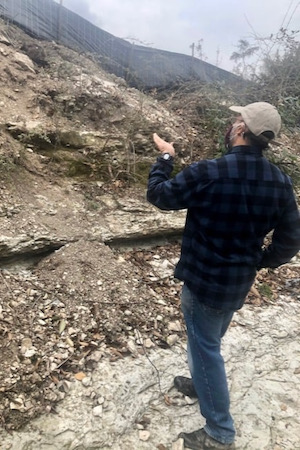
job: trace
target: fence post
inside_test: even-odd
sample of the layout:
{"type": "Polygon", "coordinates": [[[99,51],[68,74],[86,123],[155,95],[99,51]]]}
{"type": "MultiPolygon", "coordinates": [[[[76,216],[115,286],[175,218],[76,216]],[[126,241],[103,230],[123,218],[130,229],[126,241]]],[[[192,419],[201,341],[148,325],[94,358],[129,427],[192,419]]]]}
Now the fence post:
{"type": "Polygon", "coordinates": [[[62,16],[62,12],[63,0],[60,0],[60,2],[58,10],[58,23],[57,40],[59,44],[60,42],[61,35],[62,19],[61,21],[62,16]]]}

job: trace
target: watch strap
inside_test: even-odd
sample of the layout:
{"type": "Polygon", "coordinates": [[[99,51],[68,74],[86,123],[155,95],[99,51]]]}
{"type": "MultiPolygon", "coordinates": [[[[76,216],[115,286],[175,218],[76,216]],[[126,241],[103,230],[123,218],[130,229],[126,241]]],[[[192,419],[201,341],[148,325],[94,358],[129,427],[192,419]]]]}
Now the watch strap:
{"type": "Polygon", "coordinates": [[[159,161],[171,161],[171,163],[174,159],[174,158],[170,153],[166,152],[167,153],[163,153],[156,159],[159,161]]]}

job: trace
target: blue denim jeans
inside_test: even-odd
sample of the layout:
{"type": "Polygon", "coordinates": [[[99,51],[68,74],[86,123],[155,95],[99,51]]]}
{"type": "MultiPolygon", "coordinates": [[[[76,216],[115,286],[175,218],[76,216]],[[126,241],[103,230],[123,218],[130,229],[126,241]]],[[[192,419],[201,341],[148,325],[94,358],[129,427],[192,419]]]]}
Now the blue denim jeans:
{"type": "Polygon", "coordinates": [[[201,412],[206,421],[204,428],[207,433],[216,440],[224,444],[231,444],[234,440],[235,434],[234,423],[229,411],[230,403],[227,381],[223,358],[221,354],[221,339],[224,335],[231,321],[234,311],[224,311],[212,308],[200,302],[193,294],[185,284],[182,290],[182,309],[186,323],[188,339],[188,362],[195,389],[197,393],[201,412]]]}

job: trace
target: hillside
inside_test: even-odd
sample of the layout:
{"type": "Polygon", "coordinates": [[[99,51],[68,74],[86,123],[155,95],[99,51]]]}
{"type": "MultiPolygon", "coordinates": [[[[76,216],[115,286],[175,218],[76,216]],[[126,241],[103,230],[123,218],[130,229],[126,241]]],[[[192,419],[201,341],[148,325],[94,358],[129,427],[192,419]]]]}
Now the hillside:
{"type": "MultiPolygon", "coordinates": [[[[192,161],[217,154],[221,126],[216,130],[214,111],[226,111],[229,98],[216,100],[215,94],[207,94],[205,88],[183,87],[175,92],[152,92],[148,95],[127,86],[125,81],[107,73],[95,62],[92,55],[82,55],[52,42],[36,41],[17,28],[0,21],[0,200],[0,261],[1,265],[0,304],[1,359],[0,372],[0,410],[2,424],[6,430],[16,430],[44,412],[54,412],[58,402],[67,396],[66,384],[94,370],[98,361],[104,359],[113,361],[154,348],[170,348],[185,336],[179,304],[180,284],[171,276],[179,254],[179,240],[184,222],[184,213],[161,213],[145,202],[145,189],[148,171],[156,156],[151,137],[154,131],[174,141],[178,151],[177,170],[192,161]]],[[[299,263],[295,262],[274,271],[260,273],[246,303],[258,307],[273,304],[283,291],[293,303],[299,298],[298,286],[300,275],[299,263]]],[[[295,173],[299,169],[300,135],[295,131],[291,139],[289,130],[282,130],[281,145],[273,149],[282,164],[286,160],[295,173]]]]}

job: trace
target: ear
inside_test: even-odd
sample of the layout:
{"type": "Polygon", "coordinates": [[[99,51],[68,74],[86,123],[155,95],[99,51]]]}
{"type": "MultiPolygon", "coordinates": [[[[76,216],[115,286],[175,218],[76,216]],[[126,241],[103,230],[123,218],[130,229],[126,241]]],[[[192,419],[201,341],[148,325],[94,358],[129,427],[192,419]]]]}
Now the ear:
{"type": "Polygon", "coordinates": [[[236,131],[238,135],[242,135],[246,130],[246,126],[244,122],[241,122],[238,126],[236,130],[236,131]]]}

